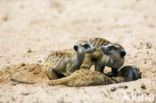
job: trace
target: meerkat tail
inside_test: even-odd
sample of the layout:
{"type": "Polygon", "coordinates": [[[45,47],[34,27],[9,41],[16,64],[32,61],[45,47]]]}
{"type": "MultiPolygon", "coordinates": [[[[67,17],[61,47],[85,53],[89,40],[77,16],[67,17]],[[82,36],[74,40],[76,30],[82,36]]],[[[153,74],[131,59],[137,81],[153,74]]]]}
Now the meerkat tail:
{"type": "Polygon", "coordinates": [[[14,82],[26,84],[36,84],[34,82],[24,81],[22,81],[11,78],[10,80],[14,82]]]}
{"type": "Polygon", "coordinates": [[[50,85],[64,85],[69,81],[69,77],[64,77],[64,78],[53,80],[49,80],[48,83],[50,85]]]}

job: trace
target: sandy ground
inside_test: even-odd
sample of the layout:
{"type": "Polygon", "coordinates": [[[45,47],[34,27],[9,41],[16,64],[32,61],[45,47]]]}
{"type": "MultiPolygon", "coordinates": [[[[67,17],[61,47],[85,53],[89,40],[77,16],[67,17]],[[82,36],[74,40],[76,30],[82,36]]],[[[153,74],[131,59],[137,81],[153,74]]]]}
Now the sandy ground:
{"type": "Polygon", "coordinates": [[[0,103],[72,103],[114,103],[151,102],[156,103],[156,41],[156,0],[82,0],[0,0],[0,70],[0,103]],[[109,85],[85,87],[78,88],[74,87],[58,86],[48,86],[46,83],[47,79],[43,73],[42,75],[40,65],[42,65],[46,56],[53,50],[71,49],[75,42],[81,39],[87,39],[92,37],[102,37],[111,41],[119,43],[126,49],[127,53],[126,60],[124,65],[133,65],[139,67],[143,73],[143,78],[132,82],[109,85]],[[10,77],[19,77],[23,76],[22,80],[30,78],[31,80],[36,82],[36,84],[17,84],[9,81],[10,77]]]}

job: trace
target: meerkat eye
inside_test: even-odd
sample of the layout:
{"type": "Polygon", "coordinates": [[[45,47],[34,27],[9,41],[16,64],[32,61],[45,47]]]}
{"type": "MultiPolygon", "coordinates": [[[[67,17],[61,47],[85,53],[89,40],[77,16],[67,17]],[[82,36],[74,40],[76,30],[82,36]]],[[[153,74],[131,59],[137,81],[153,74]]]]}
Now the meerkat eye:
{"type": "Polygon", "coordinates": [[[90,47],[89,44],[83,44],[82,46],[85,48],[89,48],[90,47]]]}
{"type": "Polygon", "coordinates": [[[77,45],[73,45],[75,46],[73,47],[75,51],[78,51],[78,46],[77,45]]]}
{"type": "Polygon", "coordinates": [[[117,47],[113,46],[108,47],[112,50],[117,50],[117,47]]]}
{"type": "Polygon", "coordinates": [[[127,76],[127,74],[125,73],[122,75],[127,76]]]}

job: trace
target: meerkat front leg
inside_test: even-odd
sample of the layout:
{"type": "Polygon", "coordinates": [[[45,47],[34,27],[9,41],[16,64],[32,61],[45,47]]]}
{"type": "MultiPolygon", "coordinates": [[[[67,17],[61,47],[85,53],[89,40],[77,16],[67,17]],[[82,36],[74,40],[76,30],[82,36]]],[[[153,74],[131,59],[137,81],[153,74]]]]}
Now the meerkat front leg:
{"type": "Polygon", "coordinates": [[[80,69],[90,69],[91,65],[92,65],[92,61],[90,55],[88,54],[86,54],[83,61],[82,65],[81,65],[80,69]]]}
{"type": "Polygon", "coordinates": [[[97,62],[95,64],[95,71],[97,71],[103,73],[103,71],[105,67],[104,65],[101,65],[101,63],[97,62]]]}
{"type": "Polygon", "coordinates": [[[70,63],[66,65],[68,66],[65,68],[69,68],[67,69],[66,70],[66,76],[68,76],[72,74],[76,69],[76,66],[74,69],[74,65],[73,67],[70,63]]]}

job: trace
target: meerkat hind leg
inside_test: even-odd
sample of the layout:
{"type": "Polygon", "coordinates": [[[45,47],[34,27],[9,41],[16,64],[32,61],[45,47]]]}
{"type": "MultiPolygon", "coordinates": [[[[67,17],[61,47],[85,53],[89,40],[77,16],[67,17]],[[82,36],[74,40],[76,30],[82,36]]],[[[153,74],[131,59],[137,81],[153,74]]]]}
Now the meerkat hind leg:
{"type": "Polygon", "coordinates": [[[56,72],[54,71],[56,70],[50,69],[50,73],[49,71],[47,75],[49,79],[50,80],[58,79],[58,76],[56,72]]]}
{"type": "Polygon", "coordinates": [[[70,76],[67,77],[66,77],[59,79],[53,80],[49,80],[48,83],[50,85],[65,85],[69,82],[67,81],[70,81],[70,76]]]}

